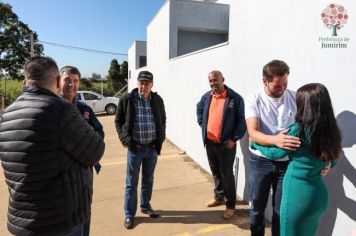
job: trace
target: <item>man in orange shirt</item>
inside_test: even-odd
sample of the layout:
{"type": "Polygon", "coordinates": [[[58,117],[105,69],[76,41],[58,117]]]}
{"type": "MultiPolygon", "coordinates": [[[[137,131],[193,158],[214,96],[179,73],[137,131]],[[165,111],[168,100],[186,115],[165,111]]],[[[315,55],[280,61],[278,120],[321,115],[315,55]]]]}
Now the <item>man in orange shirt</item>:
{"type": "Polygon", "coordinates": [[[246,131],[246,126],[244,112],[244,102],[241,96],[224,84],[224,77],[220,71],[215,70],[209,73],[208,80],[212,90],[204,94],[197,106],[197,115],[198,123],[202,129],[202,135],[204,144],[206,148],[209,164],[214,180],[215,185],[214,192],[214,199],[207,204],[208,207],[213,207],[226,204],[226,209],[223,215],[223,219],[229,219],[234,215],[236,202],[236,189],[234,179],[233,168],[236,152],[236,141],[242,138],[246,131]]]}

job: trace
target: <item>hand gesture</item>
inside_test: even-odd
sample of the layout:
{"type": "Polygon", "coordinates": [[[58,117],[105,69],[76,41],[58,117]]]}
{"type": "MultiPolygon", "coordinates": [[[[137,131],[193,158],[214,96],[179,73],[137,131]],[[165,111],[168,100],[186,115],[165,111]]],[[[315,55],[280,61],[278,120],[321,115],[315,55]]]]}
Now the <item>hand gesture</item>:
{"type": "Polygon", "coordinates": [[[282,131],[277,135],[275,137],[275,145],[280,148],[288,150],[294,151],[299,147],[301,143],[299,138],[294,136],[286,135],[288,133],[289,129],[287,129],[282,131]]]}

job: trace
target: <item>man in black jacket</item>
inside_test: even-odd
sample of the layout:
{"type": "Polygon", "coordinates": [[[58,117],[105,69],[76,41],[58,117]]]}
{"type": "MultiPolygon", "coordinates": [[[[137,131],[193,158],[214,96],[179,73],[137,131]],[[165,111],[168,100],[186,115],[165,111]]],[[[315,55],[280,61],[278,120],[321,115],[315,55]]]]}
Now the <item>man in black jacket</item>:
{"type": "Polygon", "coordinates": [[[115,120],[116,127],[120,140],[124,146],[128,148],[128,153],[125,198],[125,218],[124,225],[128,230],[134,227],[134,217],[136,213],[137,205],[137,188],[140,168],[142,164],[141,202],[140,205],[142,213],[147,214],[153,218],[159,217],[159,213],[152,209],[150,202],[152,194],[154,171],[157,161],[157,157],[160,153],[163,142],[165,138],[166,117],[163,99],[156,93],[150,91],[153,85],[153,75],[148,71],[140,71],[137,81],[138,87],[123,97],[119,102],[115,120]]]}
{"type": "MultiPolygon", "coordinates": [[[[83,117],[90,125],[101,137],[103,140],[105,135],[102,124],[100,122],[96,117],[93,111],[90,106],[85,103],[81,101],[77,101],[77,94],[80,84],[81,73],[76,67],[72,66],[65,66],[60,69],[61,83],[61,96],[69,102],[76,106],[78,110],[83,117]]],[[[90,217],[88,222],[84,223],[83,230],[83,236],[89,236],[90,232],[90,217]]],[[[94,167],[97,174],[98,174],[102,166],[98,163],[94,167]]]]}
{"type": "Polygon", "coordinates": [[[83,225],[90,218],[90,206],[92,194],[91,190],[92,180],[89,166],[95,165],[102,157],[105,145],[101,137],[92,129],[78,112],[73,105],[58,97],[60,85],[60,78],[57,65],[53,59],[46,57],[32,57],[24,66],[25,77],[23,90],[15,102],[7,108],[2,116],[0,126],[0,156],[10,194],[8,213],[8,230],[13,234],[18,236],[27,235],[82,235],[83,225]]]}

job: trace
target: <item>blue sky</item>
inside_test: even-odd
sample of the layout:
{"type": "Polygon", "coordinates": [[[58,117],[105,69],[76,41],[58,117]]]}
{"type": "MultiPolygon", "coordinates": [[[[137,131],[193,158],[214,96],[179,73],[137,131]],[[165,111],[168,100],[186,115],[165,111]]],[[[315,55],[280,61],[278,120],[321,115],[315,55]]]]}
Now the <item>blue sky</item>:
{"type": "MultiPolygon", "coordinates": [[[[13,11],[17,14],[20,20],[25,23],[34,31],[39,35],[39,40],[79,47],[127,54],[128,48],[133,44],[134,40],[146,40],[146,27],[166,0],[62,0],[58,1],[44,0],[3,0],[3,2],[8,3],[13,7],[13,11]]],[[[121,63],[128,58],[124,56],[116,56],[99,54],[69,49],[44,44],[44,54],[51,57],[56,60],[59,67],[66,65],[72,65],[77,66],[85,77],[90,76],[94,72],[106,76],[109,69],[111,60],[115,58],[121,63]]]]}

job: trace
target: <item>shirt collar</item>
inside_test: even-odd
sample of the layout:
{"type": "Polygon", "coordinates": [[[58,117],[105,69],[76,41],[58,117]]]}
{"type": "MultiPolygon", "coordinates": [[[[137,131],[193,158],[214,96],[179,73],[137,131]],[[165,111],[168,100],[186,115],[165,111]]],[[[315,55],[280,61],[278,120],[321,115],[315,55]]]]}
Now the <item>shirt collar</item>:
{"type": "MultiPolygon", "coordinates": [[[[140,93],[139,92],[138,90],[136,93],[136,97],[140,99],[144,100],[140,93]]],[[[152,95],[152,91],[151,93],[150,91],[149,98],[148,100],[151,100],[152,95]]]]}
{"type": "Polygon", "coordinates": [[[225,89],[225,91],[221,94],[216,94],[212,89],[211,93],[211,97],[212,96],[216,98],[226,98],[227,96],[227,89],[225,89]]]}

